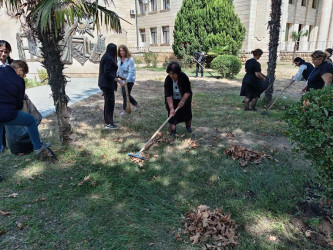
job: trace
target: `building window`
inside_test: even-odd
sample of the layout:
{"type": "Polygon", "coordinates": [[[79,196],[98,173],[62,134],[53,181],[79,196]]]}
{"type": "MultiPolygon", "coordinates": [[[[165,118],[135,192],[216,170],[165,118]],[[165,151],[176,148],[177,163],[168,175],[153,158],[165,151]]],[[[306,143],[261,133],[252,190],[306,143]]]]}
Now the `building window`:
{"type": "Polygon", "coordinates": [[[163,39],[162,37],[163,41],[163,44],[169,44],[170,42],[170,38],[169,40],[170,35],[168,34],[170,34],[169,30],[169,26],[164,26],[166,27],[162,27],[162,31],[163,39]]]}
{"type": "Polygon", "coordinates": [[[144,1],[143,0],[139,0],[139,4],[140,14],[145,14],[146,10],[146,5],[144,1]]]}
{"type": "Polygon", "coordinates": [[[289,0],[289,4],[294,4],[294,0],[289,0]]]}
{"type": "Polygon", "coordinates": [[[163,1],[162,4],[162,8],[165,9],[170,9],[170,0],[161,0],[163,1]]]}
{"type": "Polygon", "coordinates": [[[310,37],[312,32],[313,26],[314,25],[309,25],[308,39],[308,41],[310,41],[310,37]]]}
{"type": "Polygon", "coordinates": [[[143,43],[147,42],[146,41],[146,38],[145,29],[140,29],[139,31],[142,44],[143,43]]]}
{"type": "Polygon", "coordinates": [[[157,44],[157,28],[150,28],[151,38],[151,44],[157,44]]]}
{"type": "Polygon", "coordinates": [[[306,6],[306,1],[308,0],[302,0],[301,5],[302,6],[306,6]]]}
{"type": "Polygon", "coordinates": [[[285,37],[285,41],[288,41],[289,39],[289,33],[291,25],[291,23],[287,23],[286,26],[285,37]]]}
{"type": "Polygon", "coordinates": [[[157,10],[157,0],[150,0],[150,11],[152,12],[156,12],[157,10]]]}
{"type": "Polygon", "coordinates": [[[312,7],[314,9],[316,9],[318,4],[318,0],[313,0],[312,7]]]}

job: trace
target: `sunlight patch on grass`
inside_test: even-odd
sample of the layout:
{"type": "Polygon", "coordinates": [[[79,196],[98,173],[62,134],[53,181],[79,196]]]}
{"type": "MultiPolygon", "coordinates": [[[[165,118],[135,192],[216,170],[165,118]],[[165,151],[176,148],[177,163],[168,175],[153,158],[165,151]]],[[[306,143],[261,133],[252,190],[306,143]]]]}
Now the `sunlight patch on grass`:
{"type": "Polygon", "coordinates": [[[23,169],[19,169],[15,174],[22,178],[29,178],[37,174],[44,172],[45,168],[44,164],[41,162],[37,162],[32,165],[28,166],[23,169]]]}

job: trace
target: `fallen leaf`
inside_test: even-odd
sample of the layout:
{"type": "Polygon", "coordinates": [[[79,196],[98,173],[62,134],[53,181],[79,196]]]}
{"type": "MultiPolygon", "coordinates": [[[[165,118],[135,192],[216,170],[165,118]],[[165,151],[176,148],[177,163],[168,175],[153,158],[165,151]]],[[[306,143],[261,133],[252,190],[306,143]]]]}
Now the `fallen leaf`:
{"type": "Polygon", "coordinates": [[[7,197],[15,198],[20,194],[17,193],[12,193],[12,194],[7,197]]]}
{"type": "Polygon", "coordinates": [[[90,176],[89,175],[84,177],[84,181],[87,182],[90,180],[90,176]]]}
{"type": "Polygon", "coordinates": [[[10,215],[10,212],[9,212],[5,210],[0,210],[0,214],[4,215],[2,216],[6,216],[10,215]]]}
{"type": "Polygon", "coordinates": [[[271,235],[269,237],[270,242],[271,241],[276,241],[276,237],[271,235]]]}
{"type": "Polygon", "coordinates": [[[88,240],[84,240],[83,243],[83,244],[87,244],[88,242],[88,240]]]}
{"type": "Polygon", "coordinates": [[[0,235],[2,235],[6,234],[7,230],[5,229],[1,229],[0,231],[0,235]]]}
{"type": "Polygon", "coordinates": [[[191,243],[192,241],[192,244],[197,244],[199,241],[201,236],[200,233],[197,233],[197,234],[191,237],[190,238],[191,243]]]}
{"type": "Polygon", "coordinates": [[[35,178],[33,177],[29,177],[29,180],[33,181],[35,178]]]}
{"type": "Polygon", "coordinates": [[[19,222],[17,224],[17,228],[21,230],[24,228],[23,224],[19,222]]]}

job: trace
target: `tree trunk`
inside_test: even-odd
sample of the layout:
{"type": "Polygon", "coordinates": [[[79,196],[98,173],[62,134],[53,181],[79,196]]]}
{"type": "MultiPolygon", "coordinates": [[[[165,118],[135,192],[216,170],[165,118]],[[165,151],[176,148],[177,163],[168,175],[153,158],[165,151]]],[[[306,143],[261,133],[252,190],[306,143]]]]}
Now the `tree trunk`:
{"type": "Polygon", "coordinates": [[[265,91],[265,95],[264,100],[269,103],[273,100],[272,99],[274,88],[275,75],[277,56],[277,51],[279,43],[280,22],[281,16],[281,10],[282,0],[272,0],[270,17],[271,19],[268,24],[269,26],[270,34],[269,45],[269,51],[268,72],[268,76],[270,80],[270,87],[265,91]]]}
{"type": "Polygon", "coordinates": [[[59,43],[63,37],[63,33],[59,32],[57,36],[56,36],[54,31],[50,31],[44,33],[38,32],[38,38],[41,43],[41,49],[43,56],[44,60],[42,63],[45,68],[47,72],[49,77],[48,82],[51,87],[52,95],[54,103],[56,109],[56,113],[58,121],[58,126],[61,143],[64,145],[70,143],[70,136],[72,132],[72,128],[70,122],[70,115],[67,106],[69,99],[65,92],[65,88],[67,81],[63,73],[64,65],[61,59],[61,48],[59,45],[59,43]]]}

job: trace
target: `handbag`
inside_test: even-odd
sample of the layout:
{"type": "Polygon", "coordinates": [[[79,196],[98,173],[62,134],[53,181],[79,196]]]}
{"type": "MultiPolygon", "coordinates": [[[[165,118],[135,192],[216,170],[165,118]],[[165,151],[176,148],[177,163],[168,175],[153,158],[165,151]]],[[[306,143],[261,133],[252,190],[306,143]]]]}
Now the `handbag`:
{"type": "Polygon", "coordinates": [[[30,99],[24,99],[23,102],[23,107],[21,111],[28,113],[34,116],[34,117],[36,121],[37,125],[39,125],[42,119],[42,115],[41,114],[35,106],[30,99]]]}

